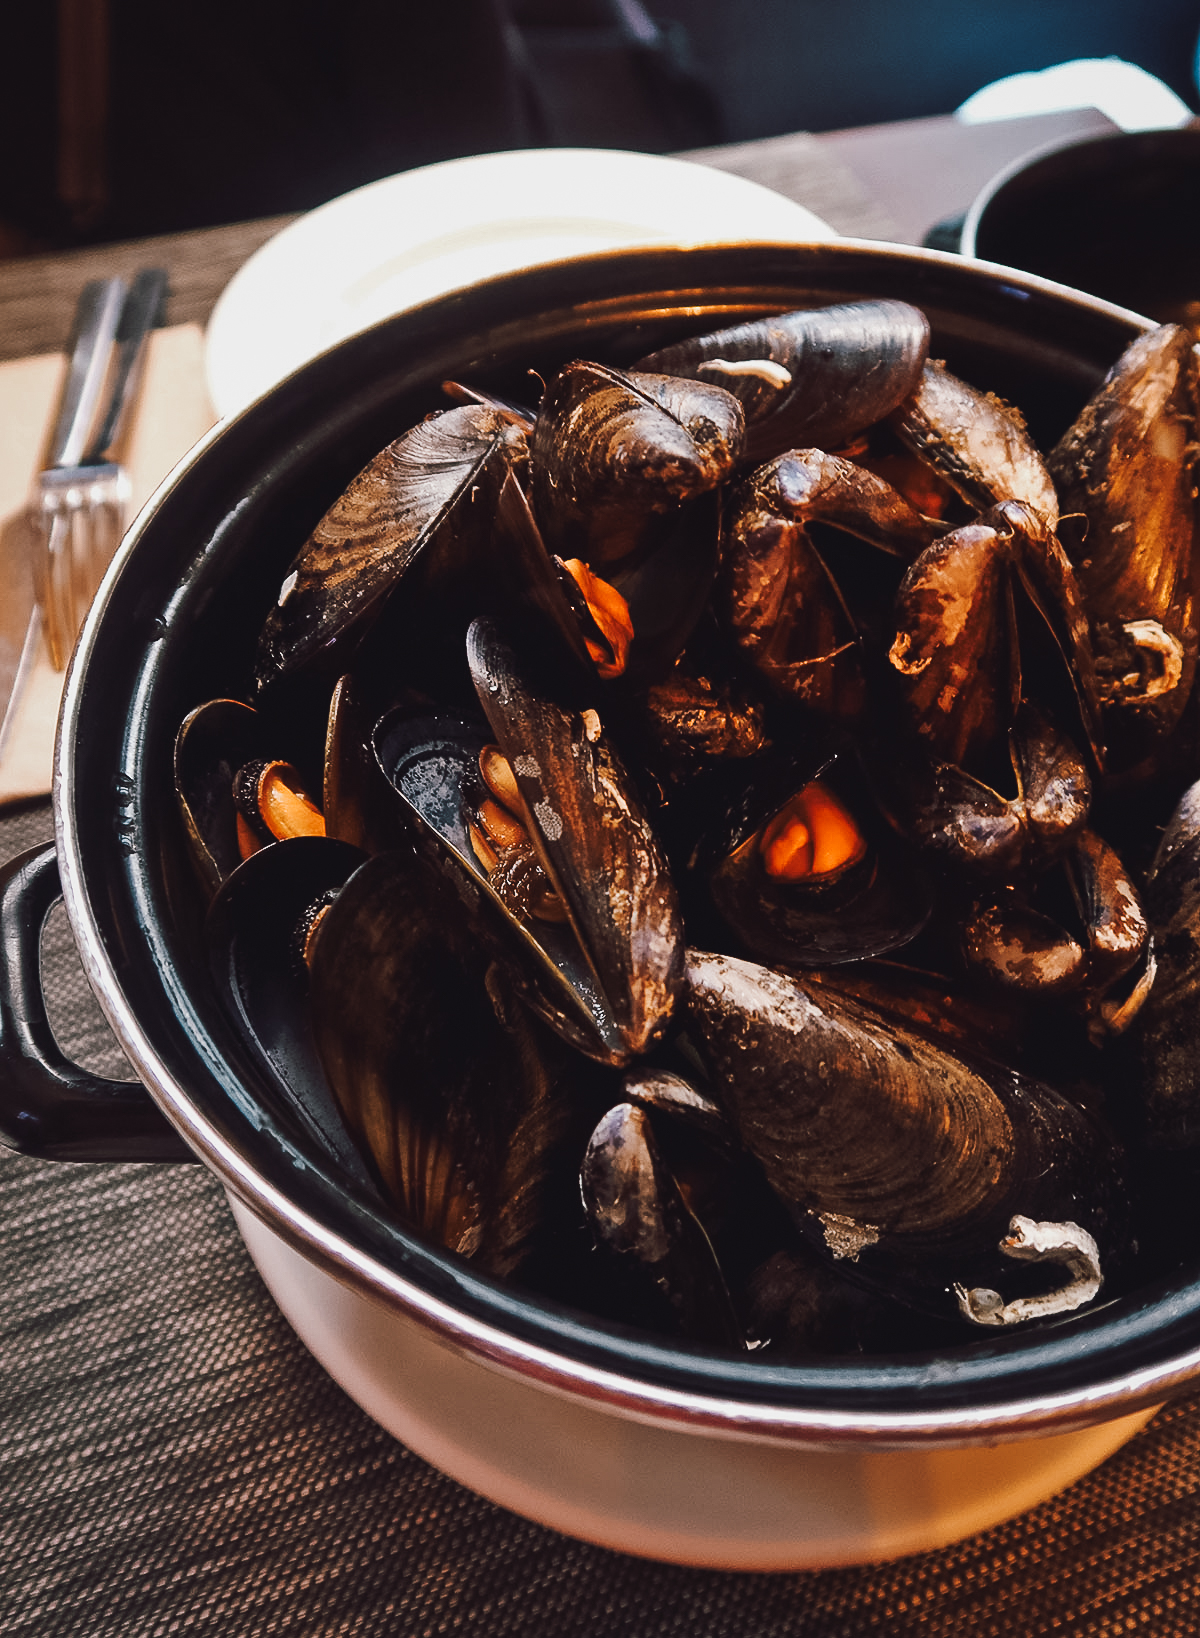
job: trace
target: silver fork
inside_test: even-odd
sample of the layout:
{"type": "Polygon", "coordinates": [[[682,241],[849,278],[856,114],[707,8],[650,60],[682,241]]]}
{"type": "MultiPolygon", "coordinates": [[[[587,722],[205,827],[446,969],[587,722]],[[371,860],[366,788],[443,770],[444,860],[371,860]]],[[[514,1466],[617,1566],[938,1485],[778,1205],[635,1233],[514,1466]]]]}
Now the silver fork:
{"type": "Polygon", "coordinates": [[[138,383],[146,339],[157,319],[167,284],[164,270],[144,269],[127,294],[123,280],[96,281],[86,287],[77,310],[71,371],[51,440],[48,465],[38,476],[31,510],[36,539],[35,578],[51,662],[57,670],[63,669],[101,578],[124,533],[130,493],[128,475],[113,457],[138,383]],[[97,410],[103,398],[105,407],[97,425],[97,410]]]}

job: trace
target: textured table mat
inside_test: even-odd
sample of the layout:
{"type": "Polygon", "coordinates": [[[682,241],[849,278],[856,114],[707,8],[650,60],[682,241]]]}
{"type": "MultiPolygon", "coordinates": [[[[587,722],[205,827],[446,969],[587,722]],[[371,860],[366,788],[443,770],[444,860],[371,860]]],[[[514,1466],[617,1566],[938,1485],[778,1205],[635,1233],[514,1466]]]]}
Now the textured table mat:
{"type": "MultiPolygon", "coordinates": [[[[200,1167],[77,1166],[2,1157],[0,1169],[0,1631],[8,1638],[146,1638],[178,1634],[331,1638],[333,1634],[550,1638],[910,1638],[1194,1638],[1200,1626],[1200,1396],[1169,1406],[1123,1450],[1054,1501],[951,1549],[880,1566],[802,1574],[757,1575],[675,1569],[577,1543],[509,1514],[443,1477],[373,1424],[313,1362],[273,1306],[244,1252],[218,1184],[200,1167]]],[[[42,958],[55,1028],[71,1054],[108,1074],[122,1074],[119,1056],[77,965],[61,907],[48,925],[42,958]]],[[[51,836],[49,807],[39,803],[0,817],[0,856],[7,857],[51,836]]]]}

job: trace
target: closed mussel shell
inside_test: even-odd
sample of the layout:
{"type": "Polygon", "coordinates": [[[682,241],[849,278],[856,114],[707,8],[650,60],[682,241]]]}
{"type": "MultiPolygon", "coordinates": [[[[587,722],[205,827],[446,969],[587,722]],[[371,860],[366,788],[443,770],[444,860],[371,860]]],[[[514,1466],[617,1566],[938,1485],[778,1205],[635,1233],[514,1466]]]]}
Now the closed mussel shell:
{"type": "Polygon", "coordinates": [[[1059,506],[1054,482],[1020,415],[992,394],[983,392],[952,374],[939,361],[928,361],[913,395],[891,416],[891,423],[903,442],[943,477],[974,508],[981,511],[1007,501],[1023,502],[1036,509],[1051,530],[1057,525],[1059,506]]]}
{"type": "Polygon", "coordinates": [[[769,316],[675,344],[640,359],[636,369],[714,382],[736,395],[744,407],[747,426],[745,461],[758,464],[786,450],[811,445],[835,450],[897,407],[917,386],[928,348],[929,328],[925,315],[905,302],[878,301],[842,304],[769,316]]]}
{"type": "Polygon", "coordinates": [[[715,488],[731,473],[741,451],[745,425],[740,403],[720,387],[655,375],[628,375],[604,365],[578,361],[567,365],[549,384],[540,408],[530,448],[531,504],[550,549],[562,558],[580,558],[594,566],[625,559],[653,538],[657,517],[715,488]]]}
{"type": "Polygon", "coordinates": [[[1027,1315],[994,1294],[1017,1291],[1011,1302],[1026,1302],[1033,1277],[1042,1281],[1040,1312],[1065,1312],[1090,1297],[1123,1261],[1125,1204],[1115,1141],[1094,1117],[1049,1088],[1001,1067],[952,1055],[918,1032],[797,979],[731,957],[688,951],[689,1027],[744,1141],[803,1231],[846,1269],[936,1312],[1005,1315],[1014,1321],[1027,1315]],[[1000,1246],[1017,1238],[1016,1219],[1068,1240],[1093,1269],[1091,1278],[1062,1277],[1076,1251],[1031,1265],[1000,1246]]]}

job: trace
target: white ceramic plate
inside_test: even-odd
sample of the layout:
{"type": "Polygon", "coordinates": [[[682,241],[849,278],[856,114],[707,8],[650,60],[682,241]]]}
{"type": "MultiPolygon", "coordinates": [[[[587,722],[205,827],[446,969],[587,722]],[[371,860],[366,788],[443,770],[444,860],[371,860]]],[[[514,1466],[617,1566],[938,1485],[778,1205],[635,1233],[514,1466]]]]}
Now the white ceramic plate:
{"type": "Polygon", "coordinates": [[[251,257],[225,289],[209,321],[206,359],[210,397],[221,416],[231,416],[314,355],[395,312],[490,276],[572,256],[638,245],[686,245],[755,239],[807,242],[837,237],[834,230],[805,208],[753,182],[697,163],[629,152],[580,149],[545,149],[475,156],[432,165],[380,180],[333,200],[289,225],[251,257]]]}

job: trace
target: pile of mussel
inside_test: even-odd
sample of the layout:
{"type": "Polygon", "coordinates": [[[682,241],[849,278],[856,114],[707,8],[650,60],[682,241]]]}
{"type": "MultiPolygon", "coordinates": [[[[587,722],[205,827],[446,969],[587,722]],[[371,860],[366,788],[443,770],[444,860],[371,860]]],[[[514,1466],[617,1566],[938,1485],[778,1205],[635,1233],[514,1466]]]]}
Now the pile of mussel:
{"type": "Polygon", "coordinates": [[[930,359],[926,316],[900,301],[872,301],[783,314],[669,346],[625,368],[571,360],[528,407],[465,384],[369,463],[302,544],[261,627],[253,699],[199,702],[179,730],[174,759],[180,811],[207,894],[212,975],[257,1067],[347,1185],[436,1245],[573,1308],[694,1344],[778,1356],[941,1347],[996,1327],[1057,1324],[1181,1259],[1200,1113],[1194,994],[1200,977],[1200,800],[1195,661],[1197,357],[1189,333],[1169,325],[1136,341],[1048,457],[1036,449],[1019,412],[930,359]]]}

